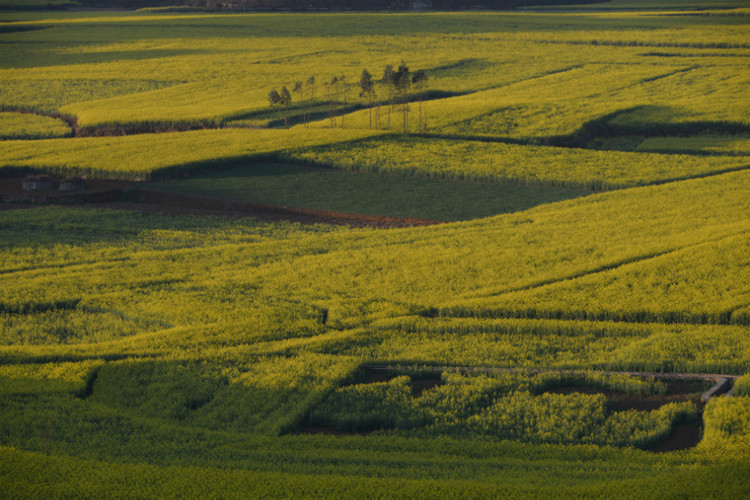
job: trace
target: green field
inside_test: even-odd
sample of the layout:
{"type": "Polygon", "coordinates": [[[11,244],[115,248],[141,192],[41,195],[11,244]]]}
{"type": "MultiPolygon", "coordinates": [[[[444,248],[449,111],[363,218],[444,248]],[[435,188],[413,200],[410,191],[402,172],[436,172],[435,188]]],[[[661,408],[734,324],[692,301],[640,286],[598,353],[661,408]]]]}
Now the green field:
{"type": "Polygon", "coordinates": [[[150,184],[152,189],[287,207],[303,207],[329,211],[395,217],[405,217],[444,221],[464,220],[523,210],[539,205],[588,194],[583,190],[538,186],[522,186],[506,183],[456,182],[392,175],[379,175],[284,164],[263,163],[180,179],[172,179],[150,184]]]}
{"type": "Polygon", "coordinates": [[[750,495],[750,124],[748,7],[742,2],[619,1],[515,12],[274,14],[153,11],[2,11],[0,32],[0,184],[28,173],[134,181],[136,187],[232,201],[369,215],[435,219],[448,223],[394,230],[152,211],[0,202],[0,498],[655,498],[743,498],[750,495]],[[621,374],[640,371],[668,374],[723,374],[737,378],[733,395],[698,401],[712,381],[685,381],[621,374]],[[386,64],[427,75],[425,86],[400,91],[382,78],[386,64]],[[289,106],[270,107],[269,91],[292,90],[289,106]],[[372,73],[374,94],[359,93],[363,68],[372,73]]]}

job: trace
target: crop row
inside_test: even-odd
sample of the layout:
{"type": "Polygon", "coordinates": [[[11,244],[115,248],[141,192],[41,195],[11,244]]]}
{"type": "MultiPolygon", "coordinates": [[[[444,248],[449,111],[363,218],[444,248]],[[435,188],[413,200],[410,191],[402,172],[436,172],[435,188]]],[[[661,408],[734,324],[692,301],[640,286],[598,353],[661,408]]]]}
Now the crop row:
{"type": "Polygon", "coordinates": [[[750,367],[750,360],[746,353],[749,345],[745,326],[637,324],[618,322],[469,318],[435,318],[408,317],[376,322],[370,330],[311,347],[322,350],[330,350],[379,362],[421,363],[469,366],[477,365],[564,368],[586,368],[612,370],[639,370],[665,372],[746,373],[750,367]]]}

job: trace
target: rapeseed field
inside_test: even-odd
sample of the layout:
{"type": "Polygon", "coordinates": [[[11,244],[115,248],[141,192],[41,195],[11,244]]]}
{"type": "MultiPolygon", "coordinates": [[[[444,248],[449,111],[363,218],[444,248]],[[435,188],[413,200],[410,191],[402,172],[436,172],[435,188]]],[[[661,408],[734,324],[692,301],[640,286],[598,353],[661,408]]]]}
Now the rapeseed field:
{"type": "Polygon", "coordinates": [[[749,495],[750,453],[750,129],[748,13],[741,1],[614,2],[498,13],[178,13],[167,11],[1,11],[0,35],[0,188],[14,187],[26,173],[118,181],[132,189],[296,209],[332,210],[374,217],[408,216],[443,223],[389,229],[191,212],[198,206],[159,213],[126,198],[105,206],[0,202],[0,497],[297,498],[743,498],[749,495]],[[733,393],[700,399],[716,379],[727,379],[733,393]]]}

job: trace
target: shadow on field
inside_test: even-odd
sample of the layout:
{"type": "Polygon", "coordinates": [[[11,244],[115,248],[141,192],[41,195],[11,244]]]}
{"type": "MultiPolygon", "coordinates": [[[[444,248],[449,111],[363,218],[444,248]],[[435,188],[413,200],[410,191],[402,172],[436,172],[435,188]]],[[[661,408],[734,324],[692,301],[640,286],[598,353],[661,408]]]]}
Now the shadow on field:
{"type": "MultiPolygon", "coordinates": [[[[549,141],[552,145],[564,147],[597,148],[597,141],[608,140],[609,147],[600,149],[631,151],[646,137],[678,137],[683,138],[705,134],[750,134],[750,127],[741,123],[722,121],[692,120],[690,111],[679,108],[656,105],[642,105],[620,110],[585,123],[572,135],[550,138],[549,141]]],[[[664,151],[664,153],[679,153],[676,151],[664,151]]]]}
{"type": "Polygon", "coordinates": [[[324,211],[341,214],[412,219],[416,221],[453,221],[466,220],[525,210],[543,204],[570,199],[591,194],[588,190],[560,187],[449,180],[342,170],[332,168],[268,162],[252,164],[231,169],[194,175],[188,178],[174,178],[148,184],[144,188],[185,195],[237,202],[253,203],[276,207],[324,211]]]}
{"type": "Polygon", "coordinates": [[[226,376],[227,368],[221,363],[189,361],[139,360],[128,359],[109,363],[100,368],[82,396],[88,401],[141,417],[154,418],[177,424],[233,432],[258,432],[269,435],[278,435],[297,426],[300,419],[299,415],[324,387],[315,385],[294,387],[282,373],[276,374],[277,384],[268,373],[260,373],[255,376],[240,376],[232,381],[226,376]]]}
{"type": "MultiPolygon", "coordinates": [[[[626,436],[635,416],[651,418],[652,412],[672,403],[692,403],[697,411],[676,417],[669,426],[637,445],[627,441],[617,441],[619,446],[636,446],[655,452],[677,451],[696,447],[702,436],[703,392],[713,384],[705,380],[669,380],[663,393],[644,394],[607,389],[596,381],[581,382],[573,379],[560,381],[550,380],[530,392],[525,401],[526,409],[519,414],[514,407],[515,389],[507,386],[485,394],[479,385],[460,396],[466,382],[446,382],[437,371],[428,371],[363,366],[308,415],[292,433],[347,435],[365,435],[376,431],[410,433],[419,436],[452,435],[478,439],[487,438],[537,442],[534,437],[514,435],[512,431],[502,431],[506,416],[512,415],[526,422],[532,429],[536,418],[527,419],[549,395],[555,395],[548,401],[560,401],[559,396],[570,396],[570,402],[583,395],[604,396],[604,412],[608,421],[615,423],[624,415],[624,428],[626,436]],[[508,405],[509,415],[495,414],[497,404],[508,405]],[[473,427],[478,419],[483,419],[485,426],[473,427]],[[492,431],[493,419],[498,419],[499,427],[492,431]]],[[[564,426],[571,423],[569,414],[555,425],[564,426]]],[[[477,375],[478,384],[486,384],[487,380],[477,375]]],[[[644,432],[636,426],[632,428],[633,433],[644,432]]],[[[578,418],[585,420],[588,416],[581,414],[578,418]]]]}

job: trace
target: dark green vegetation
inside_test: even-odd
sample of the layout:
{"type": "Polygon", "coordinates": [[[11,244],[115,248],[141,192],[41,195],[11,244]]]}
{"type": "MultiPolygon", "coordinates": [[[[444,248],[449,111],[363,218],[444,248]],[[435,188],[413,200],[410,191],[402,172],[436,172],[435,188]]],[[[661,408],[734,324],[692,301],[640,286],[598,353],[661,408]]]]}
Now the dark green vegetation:
{"type": "MultiPolygon", "coordinates": [[[[650,448],[668,438],[676,422],[695,422],[699,416],[698,408],[687,400],[675,401],[651,399],[653,411],[648,411],[648,398],[666,394],[667,386],[652,379],[647,382],[623,376],[592,374],[565,375],[547,374],[533,377],[507,373],[469,376],[443,372],[441,379],[433,380],[394,375],[378,382],[370,380],[339,388],[311,412],[307,419],[307,424],[329,426],[337,430],[350,432],[395,430],[404,435],[429,436],[447,436],[494,440],[509,439],[540,443],[575,444],[591,443],[650,448]],[[612,394],[610,399],[598,391],[606,391],[612,394]],[[632,399],[635,395],[643,396],[642,400],[632,399]]],[[[696,400],[702,391],[699,385],[692,399],[696,400]]]]}
{"type": "Polygon", "coordinates": [[[280,206],[305,207],[328,211],[449,221],[469,219],[522,210],[538,205],[584,195],[584,191],[571,189],[471,182],[451,182],[400,176],[345,172],[338,170],[269,163],[252,165],[213,173],[154,183],[154,189],[280,206]]]}
{"type": "Polygon", "coordinates": [[[747,498],[750,469],[750,184],[747,9],[707,11],[550,14],[511,13],[281,15],[130,12],[4,12],[0,26],[1,134],[0,175],[23,171],[122,179],[156,179],[164,189],[275,204],[465,220],[426,227],[383,230],[72,207],[1,204],[0,218],[0,497],[477,498],[747,498]],[[732,395],[697,401],[705,386],[696,381],[680,392],[670,382],[604,373],[613,370],[741,375],[732,395]],[[427,75],[425,94],[393,100],[380,80],[382,68],[403,62],[427,75]],[[305,96],[292,92],[288,130],[267,101],[271,89],[291,89],[315,74],[317,83],[305,96]],[[573,375],[459,371],[456,366],[574,370],[573,375]],[[373,74],[373,95],[358,96],[363,68],[373,74]],[[373,377],[373,364],[397,367],[384,378],[373,377]],[[686,428],[692,440],[674,446],[686,428]],[[325,116],[332,100],[336,117],[325,116]]]}

